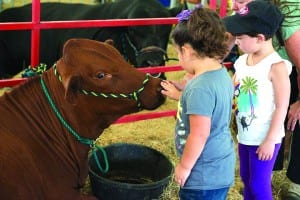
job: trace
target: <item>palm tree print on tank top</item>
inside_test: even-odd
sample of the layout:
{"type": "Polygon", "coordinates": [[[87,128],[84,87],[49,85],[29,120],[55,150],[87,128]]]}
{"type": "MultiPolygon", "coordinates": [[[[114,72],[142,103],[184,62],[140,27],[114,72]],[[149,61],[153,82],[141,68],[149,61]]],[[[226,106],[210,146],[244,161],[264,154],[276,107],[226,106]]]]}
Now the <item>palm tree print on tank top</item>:
{"type": "Polygon", "coordinates": [[[247,76],[245,78],[241,80],[242,83],[239,82],[235,83],[234,107],[234,110],[236,115],[242,126],[243,130],[248,130],[248,126],[250,126],[254,118],[255,119],[256,118],[255,113],[255,108],[257,104],[257,82],[254,78],[247,76]],[[238,115],[239,111],[240,112],[245,114],[239,115],[238,115]]]}

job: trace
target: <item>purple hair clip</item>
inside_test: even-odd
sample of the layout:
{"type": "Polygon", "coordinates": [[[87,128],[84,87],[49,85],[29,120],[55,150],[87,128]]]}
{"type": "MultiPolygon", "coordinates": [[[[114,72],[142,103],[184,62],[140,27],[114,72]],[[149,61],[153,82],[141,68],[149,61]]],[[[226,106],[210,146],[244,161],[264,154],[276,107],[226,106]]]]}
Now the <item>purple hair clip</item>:
{"type": "Polygon", "coordinates": [[[203,6],[200,2],[199,4],[197,4],[193,10],[182,10],[176,17],[178,18],[179,22],[187,21],[190,17],[192,13],[195,9],[199,9],[203,8],[203,6]]]}
{"type": "Polygon", "coordinates": [[[182,10],[176,17],[178,18],[179,22],[187,21],[191,15],[192,14],[192,10],[182,10]]]}

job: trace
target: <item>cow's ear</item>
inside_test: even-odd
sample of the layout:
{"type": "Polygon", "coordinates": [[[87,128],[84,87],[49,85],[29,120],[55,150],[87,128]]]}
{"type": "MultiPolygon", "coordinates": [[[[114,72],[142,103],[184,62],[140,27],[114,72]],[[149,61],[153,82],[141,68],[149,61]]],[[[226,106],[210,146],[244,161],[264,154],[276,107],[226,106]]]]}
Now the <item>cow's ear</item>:
{"type": "Polygon", "coordinates": [[[115,44],[113,40],[112,39],[108,39],[103,42],[106,43],[114,47],[115,47],[115,44]]]}
{"type": "Polygon", "coordinates": [[[81,77],[77,76],[72,76],[68,80],[67,79],[65,84],[63,84],[65,88],[65,99],[71,104],[75,105],[76,103],[77,96],[81,85],[82,80],[81,77]]]}
{"type": "Polygon", "coordinates": [[[171,8],[168,9],[169,13],[171,17],[176,17],[176,15],[180,13],[183,9],[183,5],[181,5],[171,8]]]}

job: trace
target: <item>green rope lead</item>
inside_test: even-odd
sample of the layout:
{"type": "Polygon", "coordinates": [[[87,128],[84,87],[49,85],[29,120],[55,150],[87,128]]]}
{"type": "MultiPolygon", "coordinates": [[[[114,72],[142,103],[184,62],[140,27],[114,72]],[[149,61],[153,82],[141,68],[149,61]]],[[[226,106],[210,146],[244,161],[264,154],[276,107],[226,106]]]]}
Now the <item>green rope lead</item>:
{"type": "Polygon", "coordinates": [[[103,148],[97,145],[93,148],[92,149],[92,153],[96,162],[96,163],[98,167],[102,173],[107,173],[109,169],[108,161],[106,152],[105,151],[103,148]],[[105,165],[105,169],[103,169],[101,165],[98,157],[96,153],[96,148],[101,151],[104,159],[105,165]]]}
{"type": "Polygon", "coordinates": [[[24,71],[21,75],[23,78],[26,78],[40,75],[47,70],[47,65],[43,63],[40,63],[39,65],[35,67],[29,66],[24,71]]]}
{"type": "Polygon", "coordinates": [[[58,118],[68,131],[81,143],[90,146],[92,150],[92,154],[94,155],[96,163],[97,163],[98,167],[102,173],[107,173],[109,169],[108,158],[107,160],[107,155],[104,149],[95,143],[95,140],[87,139],[89,138],[84,138],[77,134],[75,130],[73,130],[71,126],[67,123],[59,112],[54,103],[50,95],[42,78],[41,77],[40,81],[43,91],[51,107],[58,118]],[[96,151],[96,150],[100,150],[102,152],[104,160],[105,165],[105,169],[103,169],[97,156],[96,151]]]}

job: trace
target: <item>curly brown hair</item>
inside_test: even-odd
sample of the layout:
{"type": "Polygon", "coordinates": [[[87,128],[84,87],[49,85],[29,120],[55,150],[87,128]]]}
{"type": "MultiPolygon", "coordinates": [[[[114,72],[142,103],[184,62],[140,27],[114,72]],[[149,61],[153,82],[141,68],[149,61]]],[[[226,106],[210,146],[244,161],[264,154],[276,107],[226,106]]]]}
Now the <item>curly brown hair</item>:
{"type": "Polygon", "coordinates": [[[227,39],[228,39],[225,28],[221,19],[218,14],[214,11],[208,8],[197,8],[192,11],[191,15],[186,21],[182,21],[177,24],[171,36],[172,36],[174,43],[180,47],[187,43],[191,45],[200,57],[208,56],[207,57],[218,59],[223,59],[228,52],[227,39]]]}

